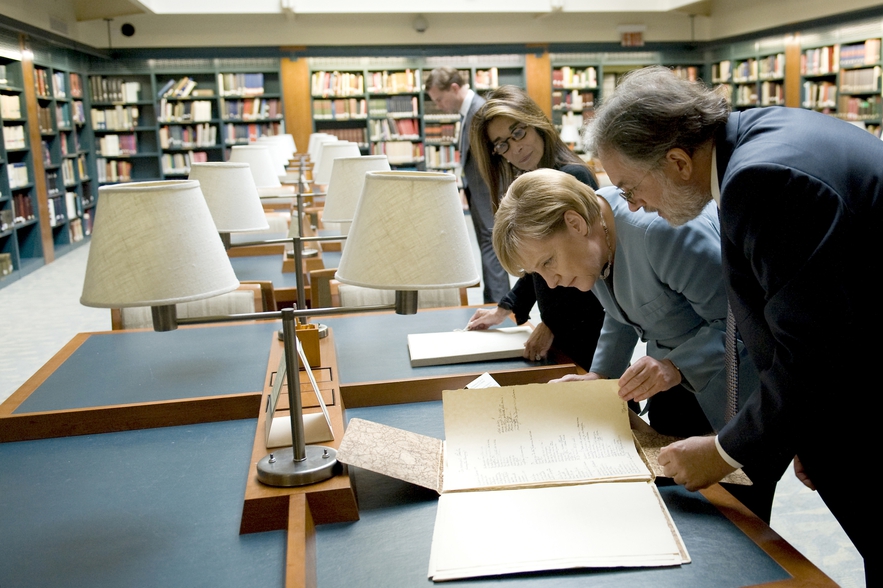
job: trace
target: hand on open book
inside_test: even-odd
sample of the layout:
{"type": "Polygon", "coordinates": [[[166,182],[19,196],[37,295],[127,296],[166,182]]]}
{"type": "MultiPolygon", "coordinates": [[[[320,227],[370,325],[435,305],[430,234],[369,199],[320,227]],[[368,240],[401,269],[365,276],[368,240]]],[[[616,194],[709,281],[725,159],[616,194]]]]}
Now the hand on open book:
{"type": "Polygon", "coordinates": [[[705,437],[692,437],[672,444],[660,450],[658,461],[662,467],[665,475],[674,479],[676,483],[683,485],[687,490],[694,491],[707,487],[725,477],[736,469],[728,464],[721,456],[715,444],[713,436],[705,437]]]}
{"type": "Polygon", "coordinates": [[[523,357],[531,361],[538,361],[546,357],[553,341],[554,336],[550,329],[544,323],[540,322],[533,330],[525,344],[525,348],[523,357]]]}
{"type": "Polygon", "coordinates": [[[498,306],[492,308],[478,308],[469,321],[466,327],[467,330],[484,330],[501,323],[507,318],[511,311],[498,306]]]}
{"type": "Polygon", "coordinates": [[[806,473],[802,464],[800,461],[798,456],[795,456],[794,459],[793,464],[795,476],[808,488],[813,491],[817,491],[814,485],[806,473]]]}
{"type": "Polygon", "coordinates": [[[681,373],[669,359],[660,361],[647,356],[643,356],[632,364],[623,374],[619,381],[619,396],[626,401],[642,401],[647,399],[659,392],[667,390],[680,383],[682,379],[681,373]]]}

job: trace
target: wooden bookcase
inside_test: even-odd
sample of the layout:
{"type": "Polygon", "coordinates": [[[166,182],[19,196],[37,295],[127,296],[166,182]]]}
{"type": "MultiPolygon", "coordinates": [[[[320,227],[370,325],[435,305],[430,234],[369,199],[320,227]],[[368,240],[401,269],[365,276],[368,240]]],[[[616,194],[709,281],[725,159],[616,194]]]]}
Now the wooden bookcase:
{"type": "Polygon", "coordinates": [[[333,134],[341,139],[358,143],[363,153],[388,155],[392,167],[442,171],[452,170],[459,162],[459,114],[441,113],[425,93],[423,87],[427,75],[434,66],[449,65],[458,68],[476,92],[483,94],[505,83],[524,87],[524,56],[457,56],[448,58],[412,59],[403,58],[351,59],[311,58],[310,68],[313,123],[315,131],[333,134]]]}

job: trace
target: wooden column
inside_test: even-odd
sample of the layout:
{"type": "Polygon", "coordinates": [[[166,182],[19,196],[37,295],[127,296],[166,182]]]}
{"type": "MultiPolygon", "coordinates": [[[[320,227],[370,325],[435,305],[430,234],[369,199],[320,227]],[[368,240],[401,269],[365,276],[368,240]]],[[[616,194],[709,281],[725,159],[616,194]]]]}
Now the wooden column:
{"type": "Polygon", "coordinates": [[[27,35],[21,34],[19,38],[22,58],[21,63],[23,75],[23,89],[26,105],[28,123],[30,147],[38,217],[43,255],[46,264],[55,260],[52,230],[49,221],[48,201],[45,169],[42,154],[41,144],[42,140],[38,119],[38,109],[36,93],[33,54],[30,49],[27,35]]]}
{"type": "MultiPolygon", "coordinates": [[[[311,98],[309,65],[306,58],[281,58],[281,64],[282,86],[286,132],[293,135],[299,152],[305,154],[309,141],[309,136],[312,132],[311,98]]],[[[283,48],[283,50],[294,50],[303,48],[283,48]]]]}
{"type": "Polygon", "coordinates": [[[548,118],[552,121],[551,74],[551,63],[547,45],[529,46],[527,51],[532,51],[526,55],[526,89],[528,94],[538,105],[548,118]]]}

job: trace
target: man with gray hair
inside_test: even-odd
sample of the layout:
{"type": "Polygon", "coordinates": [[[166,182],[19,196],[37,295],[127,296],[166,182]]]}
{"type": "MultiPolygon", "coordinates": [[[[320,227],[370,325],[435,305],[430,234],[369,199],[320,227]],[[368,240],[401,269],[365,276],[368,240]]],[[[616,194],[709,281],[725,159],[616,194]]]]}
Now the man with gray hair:
{"type": "Polygon", "coordinates": [[[509,277],[497,258],[491,240],[494,214],[490,192],[482,178],[475,159],[470,155],[469,130],[473,116],[486,101],[468,87],[468,80],[463,80],[459,71],[452,67],[439,67],[432,70],[427,77],[424,87],[427,93],[440,110],[450,113],[459,113],[461,118],[459,141],[460,164],[463,171],[463,187],[477,239],[482,261],[483,297],[485,303],[497,303],[507,295],[510,289],[509,277]]]}
{"type": "Polygon", "coordinates": [[[871,558],[871,536],[881,520],[874,505],[878,493],[866,479],[869,462],[863,457],[871,446],[871,429],[862,421],[854,396],[872,394],[877,389],[872,350],[883,327],[883,311],[868,281],[883,268],[877,253],[883,220],[883,143],[874,136],[835,118],[804,110],[778,107],[731,112],[726,97],[702,84],[680,80],[664,67],[633,71],[601,106],[587,132],[587,139],[631,209],[654,210],[675,226],[695,217],[712,197],[719,203],[724,277],[730,306],[741,336],[761,376],[761,387],[715,437],[692,437],[663,449],[658,458],[666,473],[691,490],[706,487],[743,464],[768,479],[778,479],[792,459],[801,482],[818,491],[863,556],[868,586],[880,581],[879,558],[871,558]]]}

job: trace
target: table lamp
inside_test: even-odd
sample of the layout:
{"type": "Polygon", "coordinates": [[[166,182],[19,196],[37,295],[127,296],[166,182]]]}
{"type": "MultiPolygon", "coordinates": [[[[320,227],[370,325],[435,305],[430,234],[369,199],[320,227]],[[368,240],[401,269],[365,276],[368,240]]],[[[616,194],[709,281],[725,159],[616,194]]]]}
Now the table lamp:
{"type": "Polygon", "coordinates": [[[283,189],[279,178],[279,170],[274,163],[268,147],[256,145],[239,145],[231,147],[229,162],[240,162],[249,164],[252,175],[260,196],[277,196],[282,194],[293,196],[291,192],[283,189]]]}
{"type": "Polygon", "coordinates": [[[356,207],[364,186],[366,172],[373,171],[390,171],[390,166],[386,155],[372,155],[367,156],[335,158],[327,190],[323,215],[324,222],[341,224],[341,233],[346,236],[355,213],[356,207]]]}
{"type": "Polygon", "coordinates": [[[294,159],[296,152],[293,139],[291,135],[263,135],[256,140],[256,144],[261,145],[271,145],[277,148],[278,150],[283,156],[286,163],[294,159]]]}
{"type": "Polygon", "coordinates": [[[214,222],[226,249],[230,248],[230,232],[262,231],[269,228],[248,163],[240,162],[206,162],[191,164],[189,179],[198,181],[214,222]]]}
{"type": "MultiPolygon", "coordinates": [[[[333,476],[337,460],[334,448],[305,444],[297,352],[295,317],[389,310],[390,306],[323,309],[300,309],[178,320],[175,304],[214,296],[234,290],[238,284],[198,182],[194,180],[182,180],[123,184],[99,187],[100,202],[94,224],[81,301],[83,305],[108,308],[150,305],[155,331],[169,331],[181,324],[282,318],[293,446],[267,455],[257,463],[257,479],[268,485],[289,487],[315,483],[333,476]]],[[[416,312],[416,292],[400,295],[400,291],[417,288],[459,287],[477,282],[478,275],[471,253],[453,175],[415,172],[369,172],[352,230],[358,235],[357,245],[347,248],[341,263],[348,283],[371,286],[376,280],[382,287],[397,290],[395,310],[402,315],[416,312]],[[379,279],[373,279],[358,267],[365,256],[346,257],[348,251],[358,251],[363,247],[372,251],[369,270],[378,272],[379,279]],[[398,270],[379,270],[388,266],[400,266],[398,270]]]]}
{"type": "Polygon", "coordinates": [[[357,144],[353,142],[345,141],[334,141],[332,142],[326,142],[321,144],[321,152],[319,156],[319,160],[313,171],[313,180],[315,184],[327,185],[330,180],[335,158],[348,157],[359,157],[361,153],[357,144]]]}
{"type": "Polygon", "coordinates": [[[396,291],[396,313],[413,315],[417,308],[417,290],[425,289],[469,287],[480,280],[469,244],[455,177],[451,174],[427,172],[372,171],[365,174],[364,187],[355,212],[352,225],[336,276],[340,282],[357,286],[396,291]]]}
{"type": "Polygon", "coordinates": [[[317,137],[312,149],[309,153],[314,172],[318,168],[321,160],[321,146],[325,143],[338,141],[337,137],[333,135],[325,133],[320,133],[317,137]]]}

